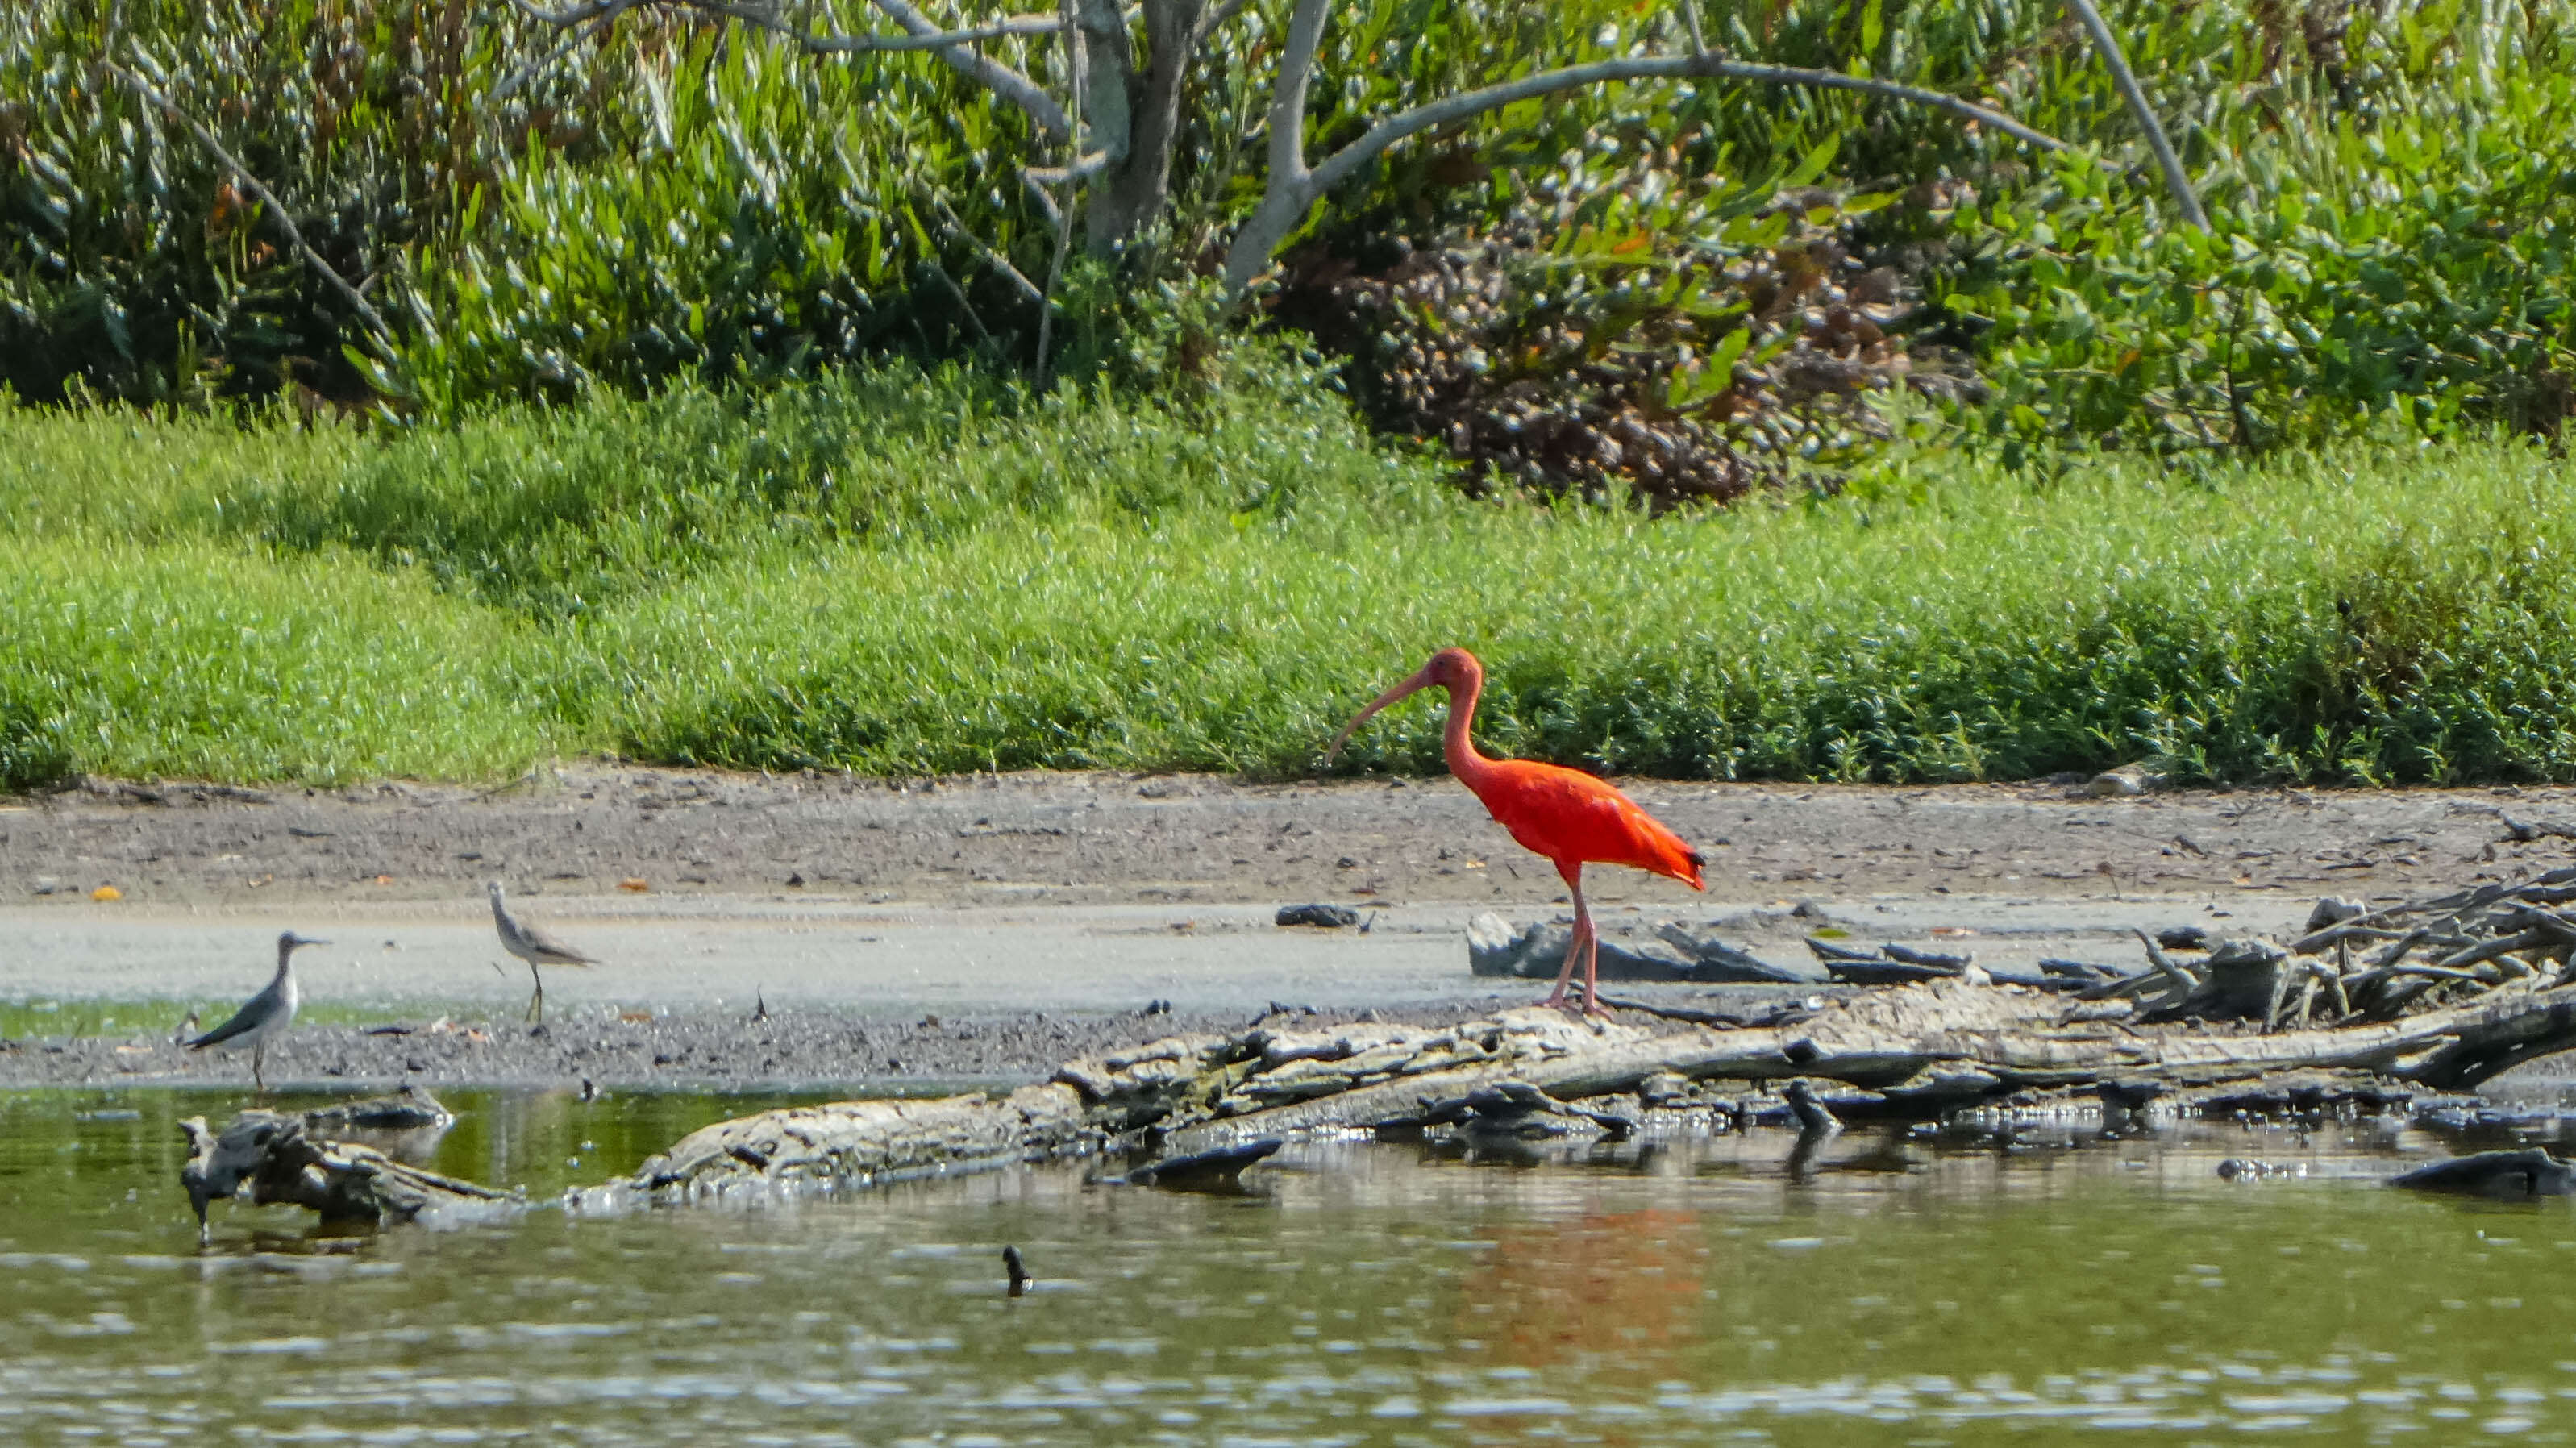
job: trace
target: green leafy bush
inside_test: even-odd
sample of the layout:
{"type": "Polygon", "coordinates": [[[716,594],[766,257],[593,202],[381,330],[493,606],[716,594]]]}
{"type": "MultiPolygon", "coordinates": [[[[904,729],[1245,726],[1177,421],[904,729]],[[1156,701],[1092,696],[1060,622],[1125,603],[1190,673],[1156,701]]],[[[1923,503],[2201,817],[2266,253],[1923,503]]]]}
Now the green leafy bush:
{"type": "MultiPolygon", "coordinates": [[[[1734,83],[1613,85],[1520,104],[1418,136],[1357,176],[1296,241],[1290,277],[1340,292],[1303,314],[1347,352],[1349,385],[1385,423],[1463,451],[1479,473],[1547,486],[1725,497],[1793,456],[1837,459],[1885,440],[1859,396],[1928,374],[2010,441],[2265,446],[2384,425],[2434,433],[2463,421],[2555,428],[2571,402],[2564,139],[2576,126],[2565,43],[2576,0],[2482,7],[2449,0],[2384,12],[2267,0],[2136,8],[2113,17],[2211,205],[2213,234],[2182,231],[2103,68],[2055,6],[1715,0],[1701,7],[1711,39],[1739,57],[1890,78],[1990,100],[2092,157],[2052,160],[1942,112],[1877,96],[1734,83]],[[1820,199],[1844,208],[1773,236],[1764,205],[1810,213],[1820,199]],[[1455,250],[1480,258],[1432,284],[1419,259],[1455,250]],[[1488,265],[1509,282],[1500,298],[1467,299],[1488,265]],[[1426,285],[1440,305],[1387,304],[1426,285]]],[[[65,0],[0,12],[0,383],[35,402],[89,396],[182,405],[289,390],[316,416],[372,404],[444,421],[491,400],[550,401],[693,382],[755,387],[889,354],[1028,369],[1040,316],[1022,279],[1046,274],[1054,235],[1017,171],[1040,155],[1021,116],[925,54],[807,57],[768,35],[647,9],[548,63],[565,37],[494,0],[65,0]],[[272,216],[187,133],[100,67],[114,13],[116,52],[265,178],[333,269],[365,287],[398,335],[372,339],[272,216]]],[[[1311,91],[1308,154],[1319,157],[1403,108],[1549,65],[1687,46],[1676,10],[1607,0],[1408,0],[1336,16],[1311,91]]],[[[1077,374],[1133,351],[1113,335],[1162,325],[1161,290],[1187,292],[1260,192],[1261,137],[1283,5],[1240,9],[1191,72],[1168,214],[1134,246],[1063,293],[1077,374]]],[[[1047,80],[1051,41],[997,39],[993,52],[1047,80]]]]}
{"type": "Polygon", "coordinates": [[[2512,81],[2515,124],[2479,128],[2466,155],[2426,117],[2391,117],[2367,130],[2349,118],[2312,145],[2348,183],[2339,195],[2270,176],[2213,199],[2210,232],[2156,228],[2085,161],[2060,166],[2051,188],[1963,222],[1963,259],[1939,299],[1953,313],[1993,324],[1982,348],[1999,393],[1989,425],[2017,439],[2076,438],[2165,449],[2306,442],[2380,425],[2434,434],[2473,420],[2555,435],[2576,401],[2576,165],[2553,139],[2576,130],[2576,80],[2560,76],[2512,81]]]}

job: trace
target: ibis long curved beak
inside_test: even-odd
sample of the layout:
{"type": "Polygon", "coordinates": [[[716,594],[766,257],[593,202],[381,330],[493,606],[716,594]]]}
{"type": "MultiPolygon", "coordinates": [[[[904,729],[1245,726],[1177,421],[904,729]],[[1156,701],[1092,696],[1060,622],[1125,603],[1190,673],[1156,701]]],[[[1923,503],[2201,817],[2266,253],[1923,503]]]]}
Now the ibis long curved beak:
{"type": "Polygon", "coordinates": [[[1391,688],[1357,714],[1332,741],[1324,756],[1327,763],[1331,762],[1356,730],[1372,716],[1413,693],[1431,685],[1433,681],[1427,667],[1391,688]]]}

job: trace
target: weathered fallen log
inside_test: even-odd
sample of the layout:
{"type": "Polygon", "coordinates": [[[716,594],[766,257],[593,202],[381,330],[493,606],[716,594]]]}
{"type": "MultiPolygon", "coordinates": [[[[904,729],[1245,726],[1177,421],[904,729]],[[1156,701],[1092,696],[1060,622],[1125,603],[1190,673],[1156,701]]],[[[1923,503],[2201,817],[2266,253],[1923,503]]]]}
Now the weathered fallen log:
{"type": "Polygon", "coordinates": [[[1174,1038],[1114,1057],[1070,1063],[1052,1084],[997,1102],[971,1096],[933,1103],[867,1103],[775,1113],[709,1129],[647,1168],[635,1184],[654,1191],[807,1175],[876,1174],[897,1159],[913,1167],[1087,1149],[1150,1128],[1171,1153],[1206,1151],[1249,1138],[1493,1118],[1515,1093],[1531,1093],[1578,1117],[1587,1098],[1671,1090],[1672,1081],[1758,1092],[1797,1078],[1840,1084],[1838,1113],[1925,1118],[2043,1091],[2093,1091],[2108,1081],[2121,1098],[2336,1100],[2357,1093],[2385,1102],[2415,1091],[2463,1089],[2535,1056],[2576,1047],[2576,987],[2529,988],[2390,1022],[2302,1032],[2219,1034],[2199,1025],[2150,1028],[2090,1017],[2045,993],[1946,981],[1872,992],[1826,1005],[1793,1026],[1653,1032],[1532,1009],[1443,1029],[1384,1024],[1174,1038]],[[896,1145],[884,1113],[934,1110],[973,1147],[963,1158],[917,1137],[896,1145]],[[822,1111],[869,1146],[859,1154],[792,1148],[792,1122],[822,1111]],[[718,1145],[763,1142],[748,1158],[718,1145]],[[2262,1083],[2294,1077],[2304,1084],[2267,1091],[2262,1083]]]}
{"type": "Polygon", "coordinates": [[[781,1109],[710,1125],[691,1134],[638,1168],[629,1185],[649,1193],[684,1196],[750,1183],[775,1184],[811,1180],[859,1182],[891,1180],[1069,1151],[1105,1141],[1112,1131],[1095,1121],[1077,1091],[1061,1083],[1017,1090],[999,1101],[983,1096],[849,1102],[781,1109]]]}
{"type": "Polygon", "coordinates": [[[201,1243],[211,1237],[206,1208],[211,1201],[239,1196],[253,1203],[285,1203],[313,1209],[326,1223],[381,1226],[468,1208],[481,1209],[518,1202],[516,1195],[409,1166],[368,1145],[331,1140],[301,1117],[251,1109],[236,1117],[218,1136],[200,1116],[180,1123],[192,1149],[180,1175],[200,1225],[201,1243]]]}
{"type": "MultiPolygon", "coordinates": [[[[1448,1028],[1379,1024],[1173,1037],[1115,1056],[1067,1063],[1052,1082],[995,1097],[853,1102],[767,1112],[696,1131],[607,1191],[678,1200],[802,1182],[872,1182],[1088,1151],[1150,1139],[1168,1156],[1218,1151],[1248,1140],[1313,1132],[1451,1125],[1468,1132],[1617,1131],[1649,1103],[1749,1115],[1781,1085],[1805,1077],[1840,1116],[1924,1118],[2051,1093],[2102,1091],[2115,1101],[2278,1100],[2321,1103],[2468,1088],[2529,1058],[2576,1047],[2576,989],[2525,978],[2445,1009],[2325,1029],[2264,1033],[2262,1023],[2139,1025],[2129,1001],[2074,1002],[2045,992],[1954,979],[1859,993],[1764,1027],[1647,1029],[1529,1008],[1448,1028]]],[[[251,1180],[256,1199],[299,1201],[339,1220],[402,1220],[451,1202],[500,1200],[504,1194],[410,1170],[362,1148],[316,1143],[296,1120],[249,1112],[217,1140],[193,1123],[200,1150],[184,1176],[198,1205],[251,1180]]]]}

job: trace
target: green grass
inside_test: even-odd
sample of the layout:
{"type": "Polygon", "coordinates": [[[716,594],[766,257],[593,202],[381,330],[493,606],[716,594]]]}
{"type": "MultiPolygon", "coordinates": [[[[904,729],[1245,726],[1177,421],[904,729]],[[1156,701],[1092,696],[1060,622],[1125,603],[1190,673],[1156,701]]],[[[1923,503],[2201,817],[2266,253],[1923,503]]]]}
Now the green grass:
{"type": "MultiPolygon", "coordinates": [[[[966,379],[884,372],[732,402],[694,393],[480,421],[391,440],[101,414],[0,413],[0,761],[22,785],[70,770],[253,780],[503,776],[544,757],[604,750],[653,761],[886,771],[1105,766],[1301,773],[1351,709],[1445,643],[1475,647],[1492,671],[1481,734],[1489,749],[1622,771],[1691,777],[1918,780],[2014,778],[2157,756],[2188,778],[2344,782],[2576,780],[2576,585],[2558,562],[2576,540],[2576,469],[2509,440],[2338,448],[2185,472],[2140,460],[2077,461],[2044,483],[1929,448],[1883,465],[1855,496],[1686,515],[1464,502],[1440,483],[1440,461],[1384,453],[1303,378],[1255,379],[1194,407],[1068,395],[1039,402],[966,379]]],[[[1357,740],[1350,766],[1437,770],[1436,706],[1402,708],[1357,740]]]]}

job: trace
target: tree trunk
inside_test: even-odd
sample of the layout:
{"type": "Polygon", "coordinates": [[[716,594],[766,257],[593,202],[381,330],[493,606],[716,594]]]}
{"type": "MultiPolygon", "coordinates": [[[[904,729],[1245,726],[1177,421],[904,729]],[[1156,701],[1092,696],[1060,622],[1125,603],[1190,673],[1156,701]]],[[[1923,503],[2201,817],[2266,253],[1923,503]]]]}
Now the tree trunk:
{"type": "Polygon", "coordinates": [[[1125,111],[1128,118],[1124,160],[1110,168],[1093,190],[1085,217],[1087,246],[1093,256],[1107,259],[1162,218],[1167,204],[1173,153],[1178,139],[1186,77],[1205,7],[1204,0],[1151,0],[1143,7],[1146,36],[1145,64],[1125,111]]]}

